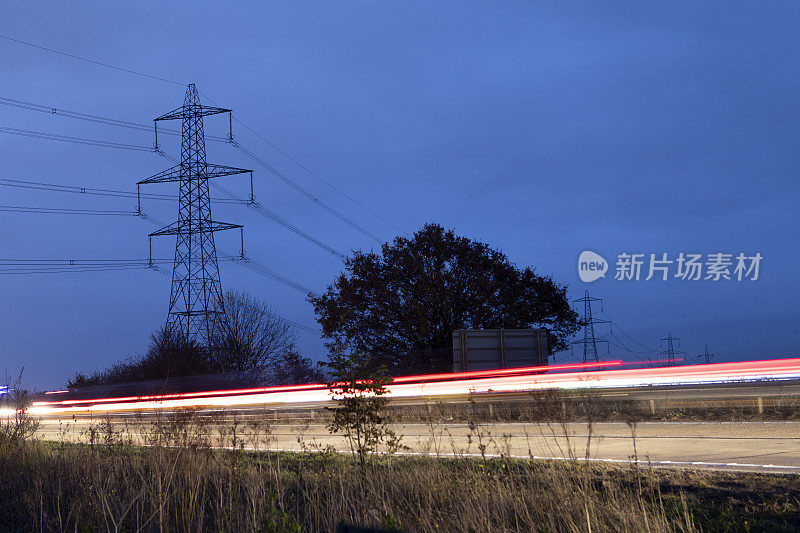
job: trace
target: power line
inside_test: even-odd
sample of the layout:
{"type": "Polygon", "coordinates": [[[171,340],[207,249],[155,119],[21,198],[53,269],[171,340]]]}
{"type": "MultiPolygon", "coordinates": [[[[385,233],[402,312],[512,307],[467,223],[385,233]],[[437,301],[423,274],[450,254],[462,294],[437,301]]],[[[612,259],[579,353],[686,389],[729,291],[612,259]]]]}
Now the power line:
{"type": "MultiPolygon", "coordinates": [[[[0,96],[0,105],[38,112],[68,118],[77,119],[100,124],[121,127],[139,131],[153,132],[155,128],[151,125],[92,114],[84,113],[7,97],[0,96]]],[[[160,128],[159,132],[177,136],[181,134],[180,130],[169,128],[160,128]]],[[[227,137],[208,135],[206,139],[226,143],[230,141],[227,137]]]]}
{"type": "MultiPolygon", "coordinates": [[[[601,312],[605,314],[609,319],[616,323],[620,322],[620,321],[610,314],[607,309],[607,305],[601,312]]],[[[628,325],[627,324],[627,329],[638,335],[642,337],[646,337],[647,335],[638,330],[633,328],[628,325]]]]}
{"type": "Polygon", "coordinates": [[[47,259],[0,259],[0,274],[38,274],[83,272],[120,271],[153,268],[160,264],[172,263],[170,259],[47,259]]]}
{"type": "MultiPolygon", "coordinates": [[[[148,199],[164,201],[176,201],[179,196],[175,195],[152,193],[139,193],[130,191],[85,187],[47,183],[35,181],[11,179],[0,178],[0,186],[27,189],[69,193],[87,195],[136,199],[148,199]]],[[[219,203],[232,204],[245,204],[248,202],[242,199],[222,198],[212,198],[212,201],[219,203]]]]}
{"type": "Polygon", "coordinates": [[[612,320],[611,323],[624,335],[630,340],[636,344],[646,353],[652,353],[658,351],[655,349],[647,346],[638,341],[637,339],[628,333],[625,329],[620,326],[618,322],[612,320]]]}
{"type": "MultiPolygon", "coordinates": [[[[246,124],[236,116],[231,118],[235,121],[278,152],[304,170],[309,174],[333,190],[347,199],[355,205],[404,234],[408,233],[381,215],[366,206],[300,162],[281,148],[246,124]]],[[[215,105],[214,101],[205,93],[201,93],[201,95],[215,105]]],[[[234,143],[231,137],[230,142],[234,143]]]]}
{"type": "Polygon", "coordinates": [[[132,211],[108,210],[84,209],[50,208],[42,207],[18,206],[0,205],[0,212],[26,213],[31,214],[51,214],[74,215],[89,215],[112,216],[137,216],[138,212],[132,211]]]}
{"type": "Polygon", "coordinates": [[[222,258],[226,259],[265,276],[275,280],[306,295],[317,295],[314,291],[295,281],[287,277],[282,275],[270,268],[257,261],[247,257],[240,257],[222,252],[218,252],[222,258]]]}
{"type": "Polygon", "coordinates": [[[278,318],[283,321],[288,323],[298,328],[308,332],[320,335],[322,334],[322,331],[316,328],[311,327],[303,324],[286,318],[279,315],[278,318]]]}
{"type": "Polygon", "coordinates": [[[625,342],[614,334],[612,332],[612,340],[610,342],[611,345],[621,349],[635,357],[637,359],[644,362],[647,355],[641,352],[633,350],[625,344],[625,342]]]}
{"type": "Polygon", "coordinates": [[[106,125],[111,125],[149,132],[153,130],[153,126],[140,123],[133,122],[68,110],[7,97],[0,96],[0,105],[39,112],[98,123],[106,125]]]}
{"type": "Polygon", "coordinates": [[[220,191],[239,203],[243,203],[249,208],[257,213],[270,220],[293,232],[302,238],[312,243],[326,251],[344,260],[347,256],[330,246],[324,243],[288,221],[276,213],[270,210],[254,200],[247,201],[236,195],[232,192],[213,182],[211,186],[220,191]]]}
{"type": "Polygon", "coordinates": [[[615,347],[621,349],[626,352],[627,352],[632,355],[638,359],[643,361],[644,359],[636,352],[629,349],[629,348],[622,344],[618,344],[617,342],[611,341],[610,340],[610,344],[615,347]]]}
{"type": "MultiPolygon", "coordinates": [[[[626,329],[622,327],[620,323],[611,316],[605,308],[601,312],[608,318],[613,325],[627,337],[636,344],[646,351],[650,353],[658,351],[659,350],[647,346],[638,341],[637,339],[628,333],[627,333],[626,329]]],[[[633,331],[637,333],[641,335],[641,333],[633,331]]]]}
{"type": "Polygon", "coordinates": [[[0,38],[20,44],[46,51],[78,60],[116,70],[169,83],[180,85],[186,85],[183,83],[165,78],[148,74],[133,70],[90,59],[54,49],[18,39],[3,35],[0,35],[0,38]]]}
{"type": "Polygon", "coordinates": [[[5,275],[20,275],[43,274],[76,273],[79,272],[99,272],[114,271],[143,270],[152,268],[146,265],[99,265],[97,266],[56,267],[26,268],[4,268],[0,269],[0,274],[5,275]]]}
{"type": "MultiPolygon", "coordinates": [[[[307,295],[318,295],[313,290],[277,272],[256,260],[246,257],[241,257],[240,255],[230,254],[222,251],[218,251],[219,259],[241,265],[253,271],[280,282],[307,295]]],[[[152,259],[153,266],[160,264],[170,264],[174,261],[170,259],[159,260],[161,259],[152,259]]],[[[2,265],[2,260],[0,260],[0,265],[2,265]]]]}
{"type": "Polygon", "coordinates": [[[617,335],[613,331],[611,336],[616,342],[624,347],[627,351],[645,356],[651,355],[655,351],[645,350],[645,351],[638,349],[632,348],[626,343],[628,342],[617,335]]]}
{"type": "Polygon", "coordinates": [[[63,135],[31,130],[27,130],[0,126],[0,133],[51,140],[101,147],[105,147],[148,152],[155,152],[154,148],[145,146],[94,139],[90,139],[63,135]]]}
{"type": "Polygon", "coordinates": [[[361,233],[377,242],[383,242],[378,237],[340,212],[318,198],[312,193],[289,178],[267,163],[257,155],[242,146],[237,142],[232,140],[231,144],[238,150],[284,182],[317,205],[335,216],[361,233]]]}
{"type": "Polygon", "coordinates": [[[236,117],[233,117],[234,121],[241,125],[257,137],[304,170],[312,176],[326,185],[350,201],[357,206],[404,234],[408,233],[395,224],[346,193],[300,162],[276,145],[253,129],[236,117]]]}
{"type": "Polygon", "coordinates": [[[47,274],[79,273],[94,272],[111,272],[137,270],[145,270],[150,267],[133,266],[135,267],[101,267],[65,269],[44,269],[20,271],[8,271],[4,270],[0,271],[0,275],[24,275],[47,274]]]}
{"type": "Polygon", "coordinates": [[[122,265],[127,264],[169,263],[172,259],[86,259],[0,259],[0,265],[22,264],[31,265],[45,265],[62,264],[68,266],[89,264],[93,265],[106,264],[111,265],[118,264],[122,265]]]}

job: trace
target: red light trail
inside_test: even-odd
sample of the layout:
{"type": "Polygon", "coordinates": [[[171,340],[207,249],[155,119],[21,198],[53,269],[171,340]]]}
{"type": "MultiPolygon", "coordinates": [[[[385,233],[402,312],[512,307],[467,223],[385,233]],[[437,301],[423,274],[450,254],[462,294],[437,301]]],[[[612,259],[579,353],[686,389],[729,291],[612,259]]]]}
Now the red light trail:
{"type": "MultiPolygon", "coordinates": [[[[648,368],[617,368],[631,364],[620,361],[613,361],[506,369],[396,377],[387,388],[389,398],[443,397],[482,393],[519,392],[548,389],[572,390],[675,385],[696,385],[794,379],[800,379],[800,358],[648,368]],[[599,367],[612,367],[607,370],[588,370],[599,367]]],[[[31,414],[43,415],[67,412],[97,412],[208,407],[256,406],[303,403],[322,403],[332,399],[332,393],[324,383],[281,386],[109,398],[44,401],[34,402],[29,410],[31,414]]]]}

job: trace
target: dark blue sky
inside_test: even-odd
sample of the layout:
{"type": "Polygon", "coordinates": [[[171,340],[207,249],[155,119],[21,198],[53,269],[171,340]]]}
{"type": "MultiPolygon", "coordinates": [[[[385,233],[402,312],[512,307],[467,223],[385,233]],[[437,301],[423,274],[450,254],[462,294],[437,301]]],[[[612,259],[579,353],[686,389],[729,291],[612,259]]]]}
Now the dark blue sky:
{"type": "MultiPolygon", "coordinates": [[[[671,331],[693,357],[708,344],[721,360],[798,355],[798,195],[800,100],[800,5],[794,2],[668,2],[664,3],[554,2],[548,4],[439,2],[217,3],[168,2],[145,10],[140,4],[39,2],[5,7],[0,34],[173,80],[189,82],[321,176],[408,231],[432,220],[503,249],[518,265],[531,265],[569,285],[573,298],[589,288],[619,325],[610,357],[635,358],[618,345],[643,353],[671,331]],[[583,249],[595,249],[613,262],[619,252],[760,252],[764,258],[757,282],[616,282],[611,277],[586,286],[577,278],[576,259],[583,249]]],[[[0,369],[24,368],[29,385],[57,386],[77,370],[90,371],[145,349],[148,335],[166,319],[170,279],[148,271],[1,276],[0,369]]],[[[77,61],[0,39],[2,96],[144,123],[182,103],[183,87],[77,61]]],[[[3,258],[143,258],[152,226],[139,219],[1,213],[3,258]]],[[[0,135],[0,177],[135,191],[135,182],[172,165],[155,155],[0,135]]],[[[341,267],[338,260],[241,206],[215,206],[215,219],[244,223],[249,256],[321,292],[341,267]]],[[[374,243],[319,208],[268,173],[256,168],[256,195],[263,204],[339,250],[370,248],[374,243]]],[[[0,126],[150,145],[152,135],[0,106],[0,126]]],[[[237,140],[304,186],[386,240],[396,231],[358,208],[239,126],[237,140]]],[[[314,325],[313,313],[300,293],[234,265],[221,264],[224,287],[253,291],[290,319],[314,325]]],[[[95,209],[132,209],[130,200],[0,188],[3,204],[95,209]]],[[[208,161],[239,166],[253,165],[229,145],[209,143],[208,161]]],[[[175,219],[176,205],[148,200],[144,210],[165,221],[175,219]]],[[[319,340],[301,332],[301,347],[314,359],[324,355],[319,340]]],[[[228,177],[221,183],[242,194],[248,189],[246,178],[228,177]]],[[[171,258],[173,242],[165,238],[155,244],[154,255],[171,258]]],[[[220,249],[237,250],[237,235],[217,234],[220,249]]],[[[209,118],[206,133],[226,134],[225,120],[209,118]]],[[[161,144],[174,155],[179,141],[165,137],[161,144]]],[[[151,192],[174,193],[173,185],[152,186],[151,192]]]]}

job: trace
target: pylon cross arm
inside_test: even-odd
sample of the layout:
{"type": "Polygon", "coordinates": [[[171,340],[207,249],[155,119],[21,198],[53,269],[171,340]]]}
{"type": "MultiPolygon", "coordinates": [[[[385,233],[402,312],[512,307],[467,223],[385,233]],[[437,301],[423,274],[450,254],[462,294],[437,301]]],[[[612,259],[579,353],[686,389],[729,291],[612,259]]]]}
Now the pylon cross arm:
{"type": "Polygon", "coordinates": [[[185,105],[183,107],[177,108],[154,119],[156,121],[169,120],[173,120],[189,118],[193,119],[216,114],[232,112],[232,110],[228,109],[198,105],[193,105],[189,106],[185,105]]]}
{"type": "Polygon", "coordinates": [[[171,315],[200,317],[211,314],[212,315],[222,315],[224,312],[217,310],[195,310],[191,311],[171,311],[170,313],[171,315]]]}
{"type": "MultiPolygon", "coordinates": [[[[146,184],[172,182],[178,182],[187,178],[185,169],[179,164],[143,180],[138,182],[137,185],[146,184]]],[[[200,177],[205,178],[214,178],[231,175],[249,173],[253,170],[214,164],[207,164],[206,169],[200,177]]]]}
{"type": "Polygon", "coordinates": [[[185,222],[174,222],[148,235],[150,236],[179,235],[185,235],[220,231],[232,229],[243,228],[242,225],[228,223],[215,221],[210,221],[206,224],[196,225],[191,225],[185,222]]]}

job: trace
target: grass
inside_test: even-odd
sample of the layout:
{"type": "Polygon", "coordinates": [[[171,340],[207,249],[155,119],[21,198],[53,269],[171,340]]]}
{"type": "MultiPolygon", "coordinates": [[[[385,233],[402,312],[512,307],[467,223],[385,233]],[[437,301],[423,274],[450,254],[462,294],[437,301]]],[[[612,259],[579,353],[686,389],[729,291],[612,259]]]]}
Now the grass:
{"type": "Polygon", "coordinates": [[[389,530],[434,531],[790,531],[800,529],[800,481],[794,476],[678,471],[656,471],[585,464],[502,459],[443,459],[381,456],[373,458],[363,469],[346,455],[331,453],[278,453],[216,450],[203,447],[134,446],[118,441],[91,445],[28,441],[0,446],[0,531],[333,531],[339,522],[382,527],[389,530]]]}

